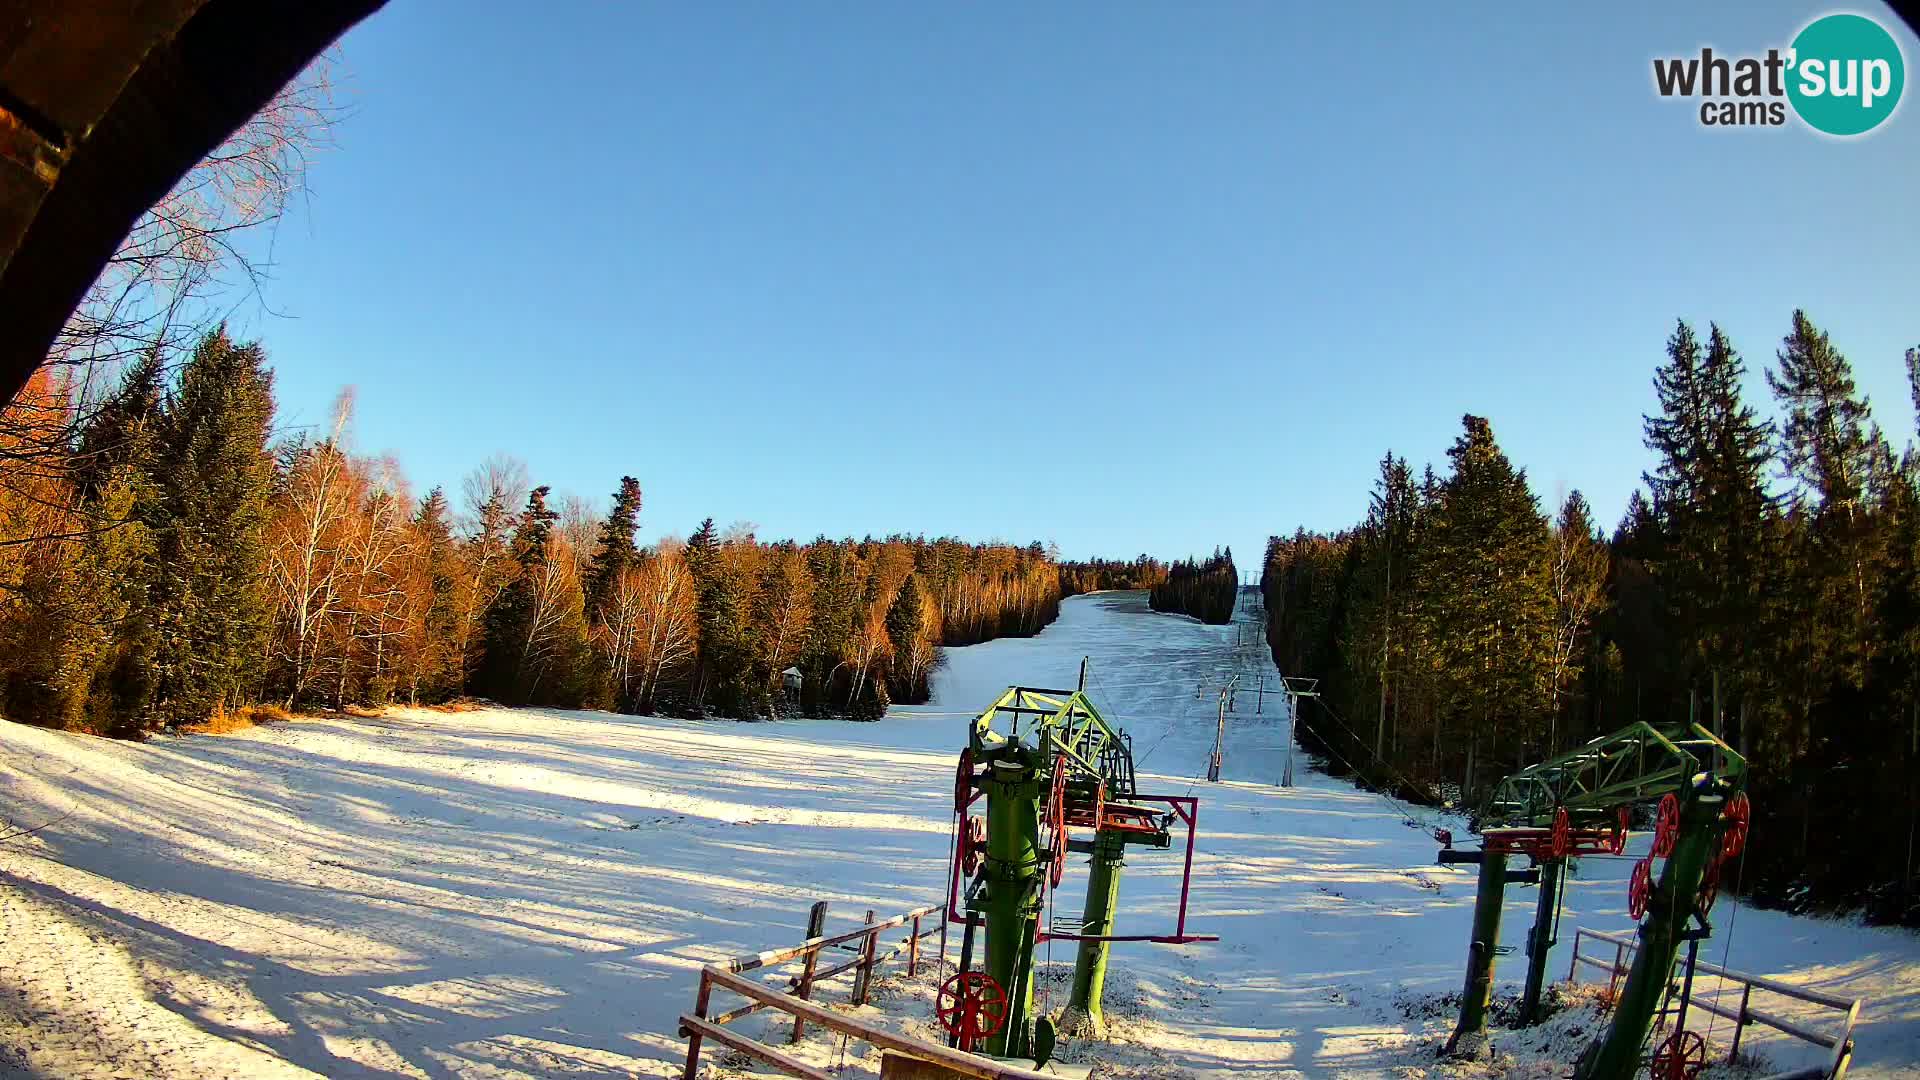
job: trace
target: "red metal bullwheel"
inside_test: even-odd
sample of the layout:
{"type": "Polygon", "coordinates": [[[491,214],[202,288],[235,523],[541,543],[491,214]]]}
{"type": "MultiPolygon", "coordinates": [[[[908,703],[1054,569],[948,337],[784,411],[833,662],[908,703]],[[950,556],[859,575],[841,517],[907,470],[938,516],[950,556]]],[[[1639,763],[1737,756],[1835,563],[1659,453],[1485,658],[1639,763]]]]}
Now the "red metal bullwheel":
{"type": "Polygon", "coordinates": [[[1066,817],[1066,757],[1057,754],[1048,803],[1043,809],[1044,818],[1049,827],[1050,839],[1046,854],[1050,864],[1047,869],[1050,887],[1058,887],[1063,878],[1068,839],[1066,817]]]}
{"type": "Polygon", "coordinates": [[[1631,807],[1623,805],[1617,809],[1618,825],[1609,838],[1607,845],[1607,849],[1610,854],[1619,855],[1623,853],[1627,842],[1632,815],[1631,807]]]}
{"type": "Polygon", "coordinates": [[[1637,921],[1644,917],[1653,892],[1652,867],[1652,858],[1650,856],[1636,862],[1630,879],[1629,892],[1629,914],[1637,921]]]}
{"type": "Polygon", "coordinates": [[[1568,810],[1563,806],[1557,809],[1553,820],[1551,838],[1551,853],[1555,859],[1564,859],[1571,853],[1573,844],[1571,822],[1568,810]]]}
{"type": "Polygon", "coordinates": [[[971,747],[962,749],[958,762],[955,785],[955,812],[964,816],[971,801],[974,776],[974,763],[971,747]]]}
{"type": "Polygon", "coordinates": [[[1751,809],[1747,794],[1738,791],[1729,801],[1724,812],[1724,830],[1722,840],[1721,859],[1728,860],[1738,857],[1745,848],[1750,825],[1751,809]]]}
{"type": "Polygon", "coordinates": [[[1706,1066],[1706,1046],[1704,1038],[1694,1031],[1677,1030],[1656,1048],[1649,1065],[1650,1075],[1655,1080],[1693,1080],[1706,1066]]]}
{"type": "Polygon", "coordinates": [[[964,819],[959,841],[961,868],[965,876],[970,878],[977,869],[986,849],[986,824],[984,819],[969,816],[964,819]]]}
{"type": "Polygon", "coordinates": [[[936,1014],[941,1025],[955,1038],[957,1049],[971,1052],[979,1040],[999,1031],[1007,1016],[1007,997],[1003,988],[984,971],[969,971],[953,975],[940,986],[936,1001],[936,1014]]]}
{"type": "Polygon", "coordinates": [[[1665,858],[1670,856],[1677,842],[1680,826],[1680,809],[1677,797],[1670,793],[1662,797],[1658,805],[1654,840],[1651,853],[1654,857],[1665,858]]]}
{"type": "Polygon", "coordinates": [[[1047,853],[1050,863],[1048,870],[1050,887],[1058,887],[1063,879],[1067,850],[1068,835],[1065,817],[1065,805],[1063,799],[1054,803],[1047,811],[1050,824],[1050,843],[1047,853]]]}
{"type": "Polygon", "coordinates": [[[1720,881],[1720,863],[1716,861],[1708,864],[1703,875],[1696,899],[1696,909],[1703,918],[1710,912],[1716,900],[1720,881]]]}
{"type": "Polygon", "coordinates": [[[1094,812],[1092,818],[1092,828],[1097,833],[1102,827],[1104,823],[1106,789],[1104,778],[1096,783],[1094,812]]]}

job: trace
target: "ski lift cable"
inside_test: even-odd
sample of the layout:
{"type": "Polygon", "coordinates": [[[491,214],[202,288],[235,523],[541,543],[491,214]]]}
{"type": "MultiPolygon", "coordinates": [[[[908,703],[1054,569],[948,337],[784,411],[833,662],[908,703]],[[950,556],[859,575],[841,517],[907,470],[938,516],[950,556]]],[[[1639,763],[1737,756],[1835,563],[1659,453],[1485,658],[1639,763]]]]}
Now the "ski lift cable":
{"type": "Polygon", "coordinates": [[[1415,791],[1423,791],[1423,785],[1417,784],[1385,759],[1374,753],[1368,745],[1344,719],[1327,704],[1324,698],[1316,695],[1313,699],[1331,717],[1364,749],[1389,772],[1408,788],[1415,791]]]}
{"type": "MultiPolygon", "coordinates": [[[[1731,907],[1728,918],[1720,970],[1728,971],[1735,924],[1740,907],[1738,896],[1744,872],[1745,851],[1743,847],[1739,855],[1734,873],[1733,886],[1728,897],[1731,907]]],[[[1719,1007],[1726,988],[1726,981],[1723,977],[1718,979],[1715,991],[1715,1005],[1719,1007]]],[[[1710,1042],[1719,1018],[1716,1012],[1709,1010],[1710,1019],[1705,1038],[1710,1042]]]]}
{"type": "MultiPolygon", "coordinates": [[[[1430,829],[1440,820],[1439,816],[1428,818],[1416,810],[1411,803],[1403,803],[1387,794],[1384,788],[1364,771],[1333,749],[1329,741],[1321,736],[1322,748],[1375,789],[1374,793],[1387,801],[1406,817],[1410,827],[1430,829]]],[[[1316,697],[1322,708],[1360,745],[1365,746],[1365,742],[1328,707],[1321,698],[1316,697]]],[[[1389,763],[1381,760],[1383,765],[1408,787],[1417,790],[1422,789],[1389,763]]],[[[1301,723],[1296,707],[1294,720],[1296,724],[1301,723]]],[[[1308,731],[1314,730],[1309,723],[1308,731]]]]}
{"type": "MultiPolygon", "coordinates": [[[[1088,668],[1088,680],[1092,689],[1107,703],[1107,709],[1117,727],[1125,728],[1124,718],[1114,704],[1114,700],[1102,678],[1097,667],[1090,664],[1088,668]]],[[[1135,759],[1135,767],[1136,771],[1143,767],[1145,763],[1173,732],[1176,723],[1170,719],[1161,735],[1150,748],[1135,759]]],[[[1186,796],[1190,797],[1205,769],[1204,767],[1193,776],[1186,791],[1186,796]]]]}
{"type": "Polygon", "coordinates": [[[1403,819],[1403,823],[1410,827],[1426,831],[1432,827],[1432,822],[1423,818],[1415,812],[1411,805],[1402,803],[1388,795],[1363,771],[1335,750],[1323,737],[1321,748],[1373,788],[1370,793],[1386,802],[1403,819]]]}

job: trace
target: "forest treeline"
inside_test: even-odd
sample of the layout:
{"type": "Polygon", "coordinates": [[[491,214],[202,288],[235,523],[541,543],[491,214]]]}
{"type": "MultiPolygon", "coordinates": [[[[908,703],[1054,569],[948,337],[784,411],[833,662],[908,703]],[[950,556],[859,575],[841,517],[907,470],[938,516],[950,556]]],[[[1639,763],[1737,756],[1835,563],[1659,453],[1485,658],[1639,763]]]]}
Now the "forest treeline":
{"type": "Polygon", "coordinates": [[[1169,566],[1164,580],[1152,587],[1149,605],[1156,611],[1185,614],[1211,624],[1230,623],[1237,601],[1239,586],[1238,572],[1229,549],[1217,549],[1205,560],[1186,559],[1176,561],[1169,566]]]}
{"type": "MultiPolygon", "coordinates": [[[[1755,818],[1743,886],[1760,900],[1792,906],[1864,908],[1874,919],[1920,923],[1914,864],[1920,781],[1920,524],[1915,517],[1920,452],[1897,453],[1874,422],[1845,357],[1803,313],[1797,311],[1765,377],[1777,417],[1768,420],[1745,398],[1746,362],[1717,325],[1703,339],[1681,321],[1653,378],[1658,408],[1644,419],[1645,442],[1656,462],[1609,537],[1577,490],[1548,516],[1484,419],[1469,415],[1440,472],[1385,455],[1364,522],[1334,535],[1299,533],[1269,542],[1264,580],[1274,658],[1286,674],[1320,677],[1328,711],[1303,706],[1299,738],[1346,761],[1375,785],[1443,791],[1470,807],[1504,774],[1637,720],[1665,726],[1693,720],[1718,732],[1749,759],[1755,818]]],[[[1920,349],[1905,355],[1915,411],[1920,414],[1920,349]]]]}
{"type": "Polygon", "coordinates": [[[706,520],[685,540],[637,546],[641,485],[623,477],[607,511],[529,483],[523,465],[498,457],[468,476],[459,508],[437,487],[416,499],[394,461],[355,455],[349,446],[351,399],[344,395],[328,432],[275,439],[273,378],[262,349],[214,331],[177,364],[152,349],[100,400],[89,400],[49,365],[0,417],[0,711],[12,719],[128,737],[269,702],[287,708],[439,702],[470,693],[506,703],[754,717],[782,710],[878,717],[890,700],[923,701],[943,647],[1037,632],[1057,615],[1061,575],[1047,548],[914,537],[769,543],[706,520]],[[797,701],[788,701],[789,668],[800,672],[797,701]]]}
{"type": "Polygon", "coordinates": [[[1133,560],[1110,560],[1097,558],[1085,561],[1061,562],[1059,566],[1060,590],[1063,597],[1110,590],[1144,590],[1153,588],[1166,580],[1168,573],[1167,565],[1142,553],[1133,560]]]}

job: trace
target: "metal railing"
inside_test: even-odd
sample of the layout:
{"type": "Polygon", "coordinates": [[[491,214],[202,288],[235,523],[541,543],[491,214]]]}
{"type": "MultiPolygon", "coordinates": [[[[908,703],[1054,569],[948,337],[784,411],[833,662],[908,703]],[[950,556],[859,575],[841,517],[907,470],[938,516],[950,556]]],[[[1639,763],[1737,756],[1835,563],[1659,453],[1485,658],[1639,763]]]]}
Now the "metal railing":
{"type": "MultiPolygon", "coordinates": [[[[1866,999],[1845,998],[1731,970],[1703,961],[1695,962],[1695,971],[1740,986],[1738,1008],[1729,1008],[1720,1003],[1720,994],[1711,1000],[1695,995],[1689,1005],[1735,1023],[1728,1058],[1730,1063],[1739,1052],[1742,1035],[1748,1025],[1758,1024],[1832,1052],[1826,1064],[1777,1074],[1765,1080],[1839,1080],[1846,1075],[1853,1053],[1853,1034],[1866,999]],[[1753,994],[1758,991],[1820,1006],[1842,1014],[1837,1032],[1822,1031],[1753,1005],[1753,994]]],[[[1637,943],[1631,935],[1576,928],[1567,980],[1574,982],[1582,965],[1608,973],[1610,998],[1617,991],[1620,980],[1628,974],[1637,943]],[[1611,957],[1582,952],[1582,942],[1591,939],[1613,946],[1611,957]]]]}
{"type": "Polygon", "coordinates": [[[849,1000],[855,1005],[866,1004],[876,968],[905,953],[908,976],[916,975],[922,962],[920,944],[925,937],[944,933],[943,906],[936,903],[876,922],[870,910],[865,925],[837,935],[820,935],[826,904],[820,901],[809,915],[809,939],[797,945],[704,965],[693,1011],[680,1017],[680,1035],[689,1041],[683,1080],[696,1080],[704,1040],[711,1040],[802,1080],[836,1080],[828,1072],[810,1065],[777,1048],[725,1028],[728,1023],[769,1007],[794,1017],[793,1042],[799,1042],[809,1022],[882,1048],[930,1061],[977,1080],[1060,1080],[1057,1075],[1018,1067],[884,1029],[845,1016],[811,1000],[814,989],[826,981],[851,972],[855,976],[849,1000]],[[800,961],[802,971],[788,979],[786,989],[744,977],[745,972],[800,961]],[[715,1016],[709,1015],[716,988],[746,999],[746,1004],[715,1016]],[[905,926],[909,928],[903,941],[881,953],[879,946],[882,933],[905,926]],[[852,952],[854,958],[820,971],[821,954],[834,950],[852,952]]]}

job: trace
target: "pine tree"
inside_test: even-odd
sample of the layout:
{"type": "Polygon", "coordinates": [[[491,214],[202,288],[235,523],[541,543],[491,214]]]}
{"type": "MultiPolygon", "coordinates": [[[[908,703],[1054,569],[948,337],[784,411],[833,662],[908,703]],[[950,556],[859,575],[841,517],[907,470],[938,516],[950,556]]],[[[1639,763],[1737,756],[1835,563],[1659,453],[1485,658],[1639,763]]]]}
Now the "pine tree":
{"type": "Polygon", "coordinates": [[[1477,772],[1482,737],[1503,763],[1523,763],[1545,743],[1537,724],[1549,700],[1552,602],[1547,576],[1547,527],[1524,476],[1499,448],[1487,420],[1470,414],[1463,418],[1464,431],[1448,453],[1453,471],[1442,484],[1433,535],[1421,570],[1437,588],[1434,613],[1435,647],[1446,663],[1441,699],[1468,730],[1466,784],[1470,792],[1491,778],[1477,772]]]}
{"type": "Polygon", "coordinates": [[[1770,501],[1764,489],[1764,474],[1771,457],[1772,428],[1741,400],[1745,365],[1722,331],[1714,325],[1703,356],[1690,328],[1682,321],[1668,344],[1668,362],[1655,373],[1662,415],[1645,418],[1646,444],[1661,457],[1654,473],[1646,476],[1664,540],[1662,557],[1655,567],[1681,640],[1693,643],[1688,668],[1704,677],[1712,697],[1753,691],[1761,665],[1744,645],[1749,629],[1763,620],[1766,576],[1776,564],[1768,558],[1770,501]]]}
{"type": "Polygon", "coordinates": [[[703,715],[709,682],[718,666],[725,622],[721,609],[722,597],[718,582],[719,541],[713,518],[707,517],[685,543],[684,558],[694,584],[695,608],[699,643],[690,679],[690,703],[696,715],[703,715]]]}
{"type": "Polygon", "coordinates": [[[74,481],[82,500],[94,497],[112,474],[127,466],[145,467],[151,457],[153,429],[165,392],[165,371],[159,351],[151,349],[126,370],[114,394],[96,408],[81,431],[74,459],[74,481]]]}
{"type": "Polygon", "coordinates": [[[421,500],[413,520],[419,571],[425,579],[427,601],[419,616],[419,641],[409,689],[411,701],[441,702],[457,695],[462,689],[464,663],[458,645],[461,617],[460,592],[464,570],[453,534],[450,508],[442,487],[436,486],[421,500]]]}
{"type": "Polygon", "coordinates": [[[1352,696],[1357,706],[1364,696],[1373,698],[1368,709],[1374,720],[1374,737],[1370,750],[1375,759],[1384,760],[1387,750],[1391,688],[1397,650],[1405,645],[1395,637],[1403,630],[1401,612],[1408,600],[1407,581],[1412,564],[1410,546],[1414,528],[1415,502],[1412,475],[1406,463],[1389,451],[1379,463],[1379,475],[1370,499],[1368,516],[1356,535],[1353,605],[1347,624],[1346,667],[1353,679],[1352,696]]]}
{"type": "Polygon", "coordinates": [[[539,602],[540,573],[549,561],[553,524],[558,515],[547,507],[548,486],[533,488],[510,543],[511,578],[485,615],[483,659],[475,681],[482,694],[507,704],[524,704],[530,699],[538,657],[529,648],[530,638],[535,634],[539,602]]]}
{"type": "Polygon", "coordinates": [[[587,614],[591,620],[599,621],[601,610],[611,596],[619,577],[638,562],[638,549],[635,541],[642,498],[639,482],[632,476],[622,477],[612,508],[600,529],[597,546],[582,583],[587,614]]]}
{"type": "Polygon", "coordinates": [[[265,586],[265,532],[273,470],[266,446],[273,414],[272,378],[258,344],[236,345],[222,327],[203,338],[182,371],[179,388],[159,415],[154,453],[153,576],[149,584],[154,646],[151,662],[154,679],[152,721],[161,725],[200,719],[251,700],[265,655],[270,610],[265,586]]]}
{"type": "Polygon", "coordinates": [[[1804,524],[1805,553],[1796,563],[1803,580],[1798,592],[1805,604],[1798,617],[1818,620],[1822,631],[1814,637],[1815,664],[1858,684],[1864,679],[1877,600],[1877,535],[1868,504],[1872,486],[1885,479],[1880,463],[1887,455],[1872,424],[1868,400],[1858,397],[1849,363],[1801,311],[1796,311],[1778,357],[1779,367],[1766,377],[1786,416],[1781,429],[1782,467],[1794,490],[1794,511],[1804,524]]]}
{"type": "Polygon", "coordinates": [[[890,646],[889,657],[889,680],[892,699],[911,699],[924,688],[918,683],[925,673],[917,670],[913,662],[923,631],[922,596],[917,578],[910,573],[901,585],[886,615],[885,626],[890,646]]]}
{"type": "Polygon", "coordinates": [[[152,690],[147,651],[151,646],[147,586],[153,572],[154,463],[156,427],[165,390],[164,371],[158,352],[148,352],[126,372],[114,395],[97,408],[80,433],[75,463],[75,488],[85,535],[76,552],[69,578],[72,594],[54,609],[66,612],[59,648],[76,690],[84,677],[84,704],[70,697],[56,722],[118,736],[138,734],[152,690]]]}

